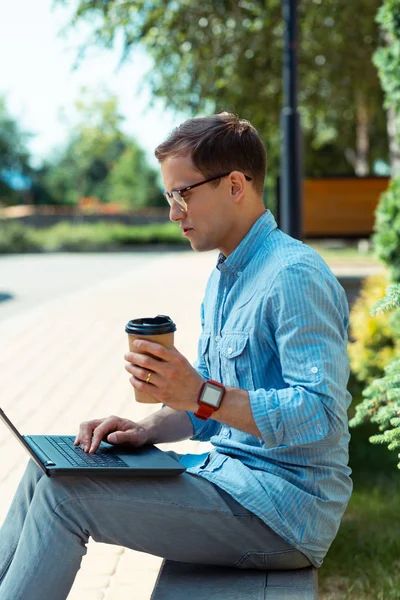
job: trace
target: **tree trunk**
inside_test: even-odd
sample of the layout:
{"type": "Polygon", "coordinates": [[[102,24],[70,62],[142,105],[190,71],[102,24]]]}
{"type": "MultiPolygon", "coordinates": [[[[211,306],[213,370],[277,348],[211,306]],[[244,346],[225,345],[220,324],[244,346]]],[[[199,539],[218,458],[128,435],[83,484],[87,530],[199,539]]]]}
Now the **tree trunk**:
{"type": "Polygon", "coordinates": [[[395,109],[392,104],[387,111],[387,128],[389,140],[389,151],[390,161],[392,172],[392,177],[400,174],[400,146],[399,148],[400,133],[396,119],[396,114],[395,109]]]}
{"type": "Polygon", "coordinates": [[[365,100],[364,93],[360,91],[357,95],[356,102],[356,145],[355,162],[354,166],[356,175],[361,177],[369,174],[369,163],[368,159],[369,147],[369,120],[368,109],[365,100]]]}

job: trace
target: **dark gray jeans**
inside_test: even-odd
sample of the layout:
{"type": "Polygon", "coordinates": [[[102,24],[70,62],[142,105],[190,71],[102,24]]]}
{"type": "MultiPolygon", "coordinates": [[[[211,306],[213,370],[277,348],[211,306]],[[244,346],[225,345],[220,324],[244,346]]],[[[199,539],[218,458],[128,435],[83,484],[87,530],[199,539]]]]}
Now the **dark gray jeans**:
{"type": "Polygon", "coordinates": [[[12,505],[0,531],[0,600],[44,600],[66,600],[86,550],[86,543],[90,537],[99,542],[115,544],[177,561],[261,569],[287,569],[308,567],[310,563],[304,555],[285,542],[257,517],[245,509],[227,494],[200,477],[188,474],[170,477],[138,478],[93,478],[81,476],[47,477],[31,460],[15,494],[12,505]]]}

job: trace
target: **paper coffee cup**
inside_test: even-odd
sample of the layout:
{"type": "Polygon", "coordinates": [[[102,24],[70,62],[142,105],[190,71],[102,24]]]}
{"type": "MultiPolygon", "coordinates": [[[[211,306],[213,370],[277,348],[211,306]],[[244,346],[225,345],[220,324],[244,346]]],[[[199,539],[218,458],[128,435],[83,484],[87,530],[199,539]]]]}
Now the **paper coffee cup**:
{"type": "MultiPolygon", "coordinates": [[[[133,342],[139,338],[148,340],[159,344],[167,348],[172,348],[174,344],[174,333],[176,330],[176,326],[169,316],[159,315],[158,316],[141,318],[131,320],[125,325],[125,330],[128,335],[129,349],[138,353],[137,349],[133,350],[133,342]]],[[[135,397],[136,401],[144,403],[157,403],[160,402],[149,394],[141,392],[135,389],[135,397]]]]}

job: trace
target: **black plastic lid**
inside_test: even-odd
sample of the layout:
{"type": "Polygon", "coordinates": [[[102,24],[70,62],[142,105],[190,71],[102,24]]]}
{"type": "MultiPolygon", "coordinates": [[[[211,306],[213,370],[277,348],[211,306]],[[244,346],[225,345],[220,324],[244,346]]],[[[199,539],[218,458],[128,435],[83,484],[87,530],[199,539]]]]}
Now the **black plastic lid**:
{"type": "Polygon", "coordinates": [[[163,315],[159,315],[155,317],[148,317],[131,320],[126,324],[125,329],[126,333],[134,335],[153,335],[170,333],[176,331],[176,326],[169,316],[163,315]]]}

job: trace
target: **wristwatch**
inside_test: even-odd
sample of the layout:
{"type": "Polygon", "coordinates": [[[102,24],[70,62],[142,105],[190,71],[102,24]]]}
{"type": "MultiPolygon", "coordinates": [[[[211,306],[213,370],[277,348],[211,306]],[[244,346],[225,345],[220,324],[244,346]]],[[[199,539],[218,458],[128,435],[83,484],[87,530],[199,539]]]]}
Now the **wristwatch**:
{"type": "Polygon", "coordinates": [[[196,417],[202,420],[207,420],[220,406],[226,390],[222,384],[216,381],[210,379],[203,384],[199,394],[198,402],[199,406],[197,410],[194,414],[196,417]]]}

